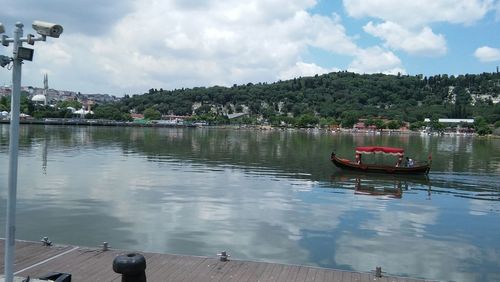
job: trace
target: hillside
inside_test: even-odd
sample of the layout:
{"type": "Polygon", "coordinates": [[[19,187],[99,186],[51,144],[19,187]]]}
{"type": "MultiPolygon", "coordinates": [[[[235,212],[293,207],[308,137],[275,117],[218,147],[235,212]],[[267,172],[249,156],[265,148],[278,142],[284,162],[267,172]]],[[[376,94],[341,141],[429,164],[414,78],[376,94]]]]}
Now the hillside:
{"type": "Polygon", "coordinates": [[[401,75],[396,76],[380,74],[364,75],[346,72],[338,72],[310,77],[305,77],[268,84],[264,83],[240,85],[229,87],[199,87],[191,89],[162,90],[152,89],[146,94],[123,98],[117,105],[122,112],[134,111],[140,113],[149,108],[158,111],[162,114],[187,115],[222,115],[240,112],[245,112],[251,117],[274,121],[280,117],[298,117],[306,115],[316,119],[327,118],[339,121],[346,118],[382,118],[410,122],[423,121],[424,117],[468,118],[483,116],[491,125],[500,119],[500,104],[496,103],[500,97],[500,73],[469,74],[456,76],[439,75],[430,77],[401,75]]]}

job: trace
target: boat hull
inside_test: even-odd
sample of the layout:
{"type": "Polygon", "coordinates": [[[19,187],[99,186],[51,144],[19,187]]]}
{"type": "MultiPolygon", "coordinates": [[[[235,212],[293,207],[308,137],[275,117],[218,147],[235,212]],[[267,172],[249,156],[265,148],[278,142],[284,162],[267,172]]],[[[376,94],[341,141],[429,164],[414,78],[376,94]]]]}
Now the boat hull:
{"type": "Polygon", "coordinates": [[[359,164],[352,162],[348,160],[338,158],[333,152],[331,155],[331,160],[333,164],[342,169],[346,170],[362,172],[373,173],[392,174],[413,175],[424,174],[428,174],[430,168],[430,164],[423,165],[410,167],[399,167],[386,165],[368,164],[359,164]]]}

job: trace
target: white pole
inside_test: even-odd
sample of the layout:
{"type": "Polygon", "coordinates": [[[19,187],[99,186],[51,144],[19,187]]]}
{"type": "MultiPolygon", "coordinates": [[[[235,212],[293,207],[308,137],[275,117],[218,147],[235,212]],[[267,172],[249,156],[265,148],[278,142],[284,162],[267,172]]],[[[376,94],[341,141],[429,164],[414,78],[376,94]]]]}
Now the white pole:
{"type": "Polygon", "coordinates": [[[21,82],[21,66],[22,60],[17,57],[17,49],[23,45],[20,39],[23,35],[23,23],[17,22],[14,32],[13,45],[13,65],[12,84],[11,107],[10,129],[9,138],[9,154],[8,189],[7,215],[6,228],[5,253],[5,263],[4,267],[5,271],[5,282],[13,282],[13,266],[15,243],[15,233],[16,229],[15,224],[16,208],[17,186],[18,153],[19,135],[19,125],[21,82]]]}

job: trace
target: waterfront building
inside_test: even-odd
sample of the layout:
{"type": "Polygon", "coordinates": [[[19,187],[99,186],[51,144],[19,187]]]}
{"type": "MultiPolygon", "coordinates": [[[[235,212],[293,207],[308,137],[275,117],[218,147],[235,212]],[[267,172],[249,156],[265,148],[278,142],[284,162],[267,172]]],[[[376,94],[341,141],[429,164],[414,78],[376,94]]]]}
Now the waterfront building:
{"type": "MultiPolygon", "coordinates": [[[[473,130],[472,126],[474,123],[474,119],[458,119],[444,118],[440,118],[439,117],[438,122],[444,124],[446,128],[445,127],[445,132],[449,133],[462,134],[470,134],[474,133],[474,128],[473,130]]],[[[430,118],[425,118],[424,121],[425,122],[429,123],[431,121],[430,118]]],[[[430,128],[426,127],[425,132],[429,132],[430,128]]]]}
{"type": "Polygon", "coordinates": [[[28,93],[33,94],[32,99],[31,97],[32,102],[36,105],[47,105],[47,101],[48,83],[48,74],[44,74],[43,84],[44,84],[43,92],[40,95],[39,93],[37,94],[34,88],[30,87],[28,93]]]}
{"type": "MultiPolygon", "coordinates": [[[[439,117],[438,122],[446,124],[461,124],[465,123],[468,124],[472,124],[474,123],[474,119],[458,119],[444,118],[440,118],[439,117]]],[[[431,121],[430,118],[426,118],[425,117],[424,122],[429,122],[431,121]]]]}
{"type": "Polygon", "coordinates": [[[36,105],[47,105],[47,100],[45,95],[41,94],[36,94],[38,95],[34,95],[31,100],[36,105]]]}

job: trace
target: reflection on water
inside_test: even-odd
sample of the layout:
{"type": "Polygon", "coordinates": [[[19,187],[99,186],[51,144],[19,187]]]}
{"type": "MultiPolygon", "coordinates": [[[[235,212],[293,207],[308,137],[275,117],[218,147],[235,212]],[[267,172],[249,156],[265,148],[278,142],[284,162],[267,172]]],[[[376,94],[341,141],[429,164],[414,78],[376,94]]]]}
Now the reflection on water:
{"type": "Polygon", "coordinates": [[[361,178],[357,177],[355,184],[355,194],[368,195],[383,196],[387,196],[390,198],[401,198],[403,193],[402,182],[395,180],[393,186],[378,185],[362,184],[361,178]]]}
{"type": "MultiPolygon", "coordinates": [[[[333,135],[317,132],[194,129],[37,126],[21,126],[18,192],[18,238],[32,240],[47,236],[56,243],[96,246],[107,240],[115,248],[197,255],[213,256],[222,250],[227,250],[234,258],[309,265],[370,272],[378,265],[391,274],[432,279],[464,281],[500,281],[500,244],[498,240],[500,211],[500,140],[488,139],[406,136],[333,135]],[[410,155],[416,158],[432,153],[434,161],[429,177],[418,177],[347,174],[335,168],[329,159],[332,149],[347,157],[356,146],[364,144],[404,147],[410,155]]],[[[2,188],[7,186],[8,129],[2,125],[0,131],[0,174],[2,188]]],[[[6,189],[0,189],[0,209],[5,210],[6,189]]],[[[5,219],[0,216],[0,231],[4,232],[5,219]]]]}
{"type": "Polygon", "coordinates": [[[405,191],[417,189],[422,189],[422,187],[427,186],[427,193],[430,200],[431,194],[431,182],[427,175],[418,175],[414,176],[396,175],[370,174],[366,174],[347,171],[341,171],[331,175],[332,186],[338,189],[347,189],[354,190],[354,194],[359,195],[379,196],[378,197],[401,199],[405,191]]]}

